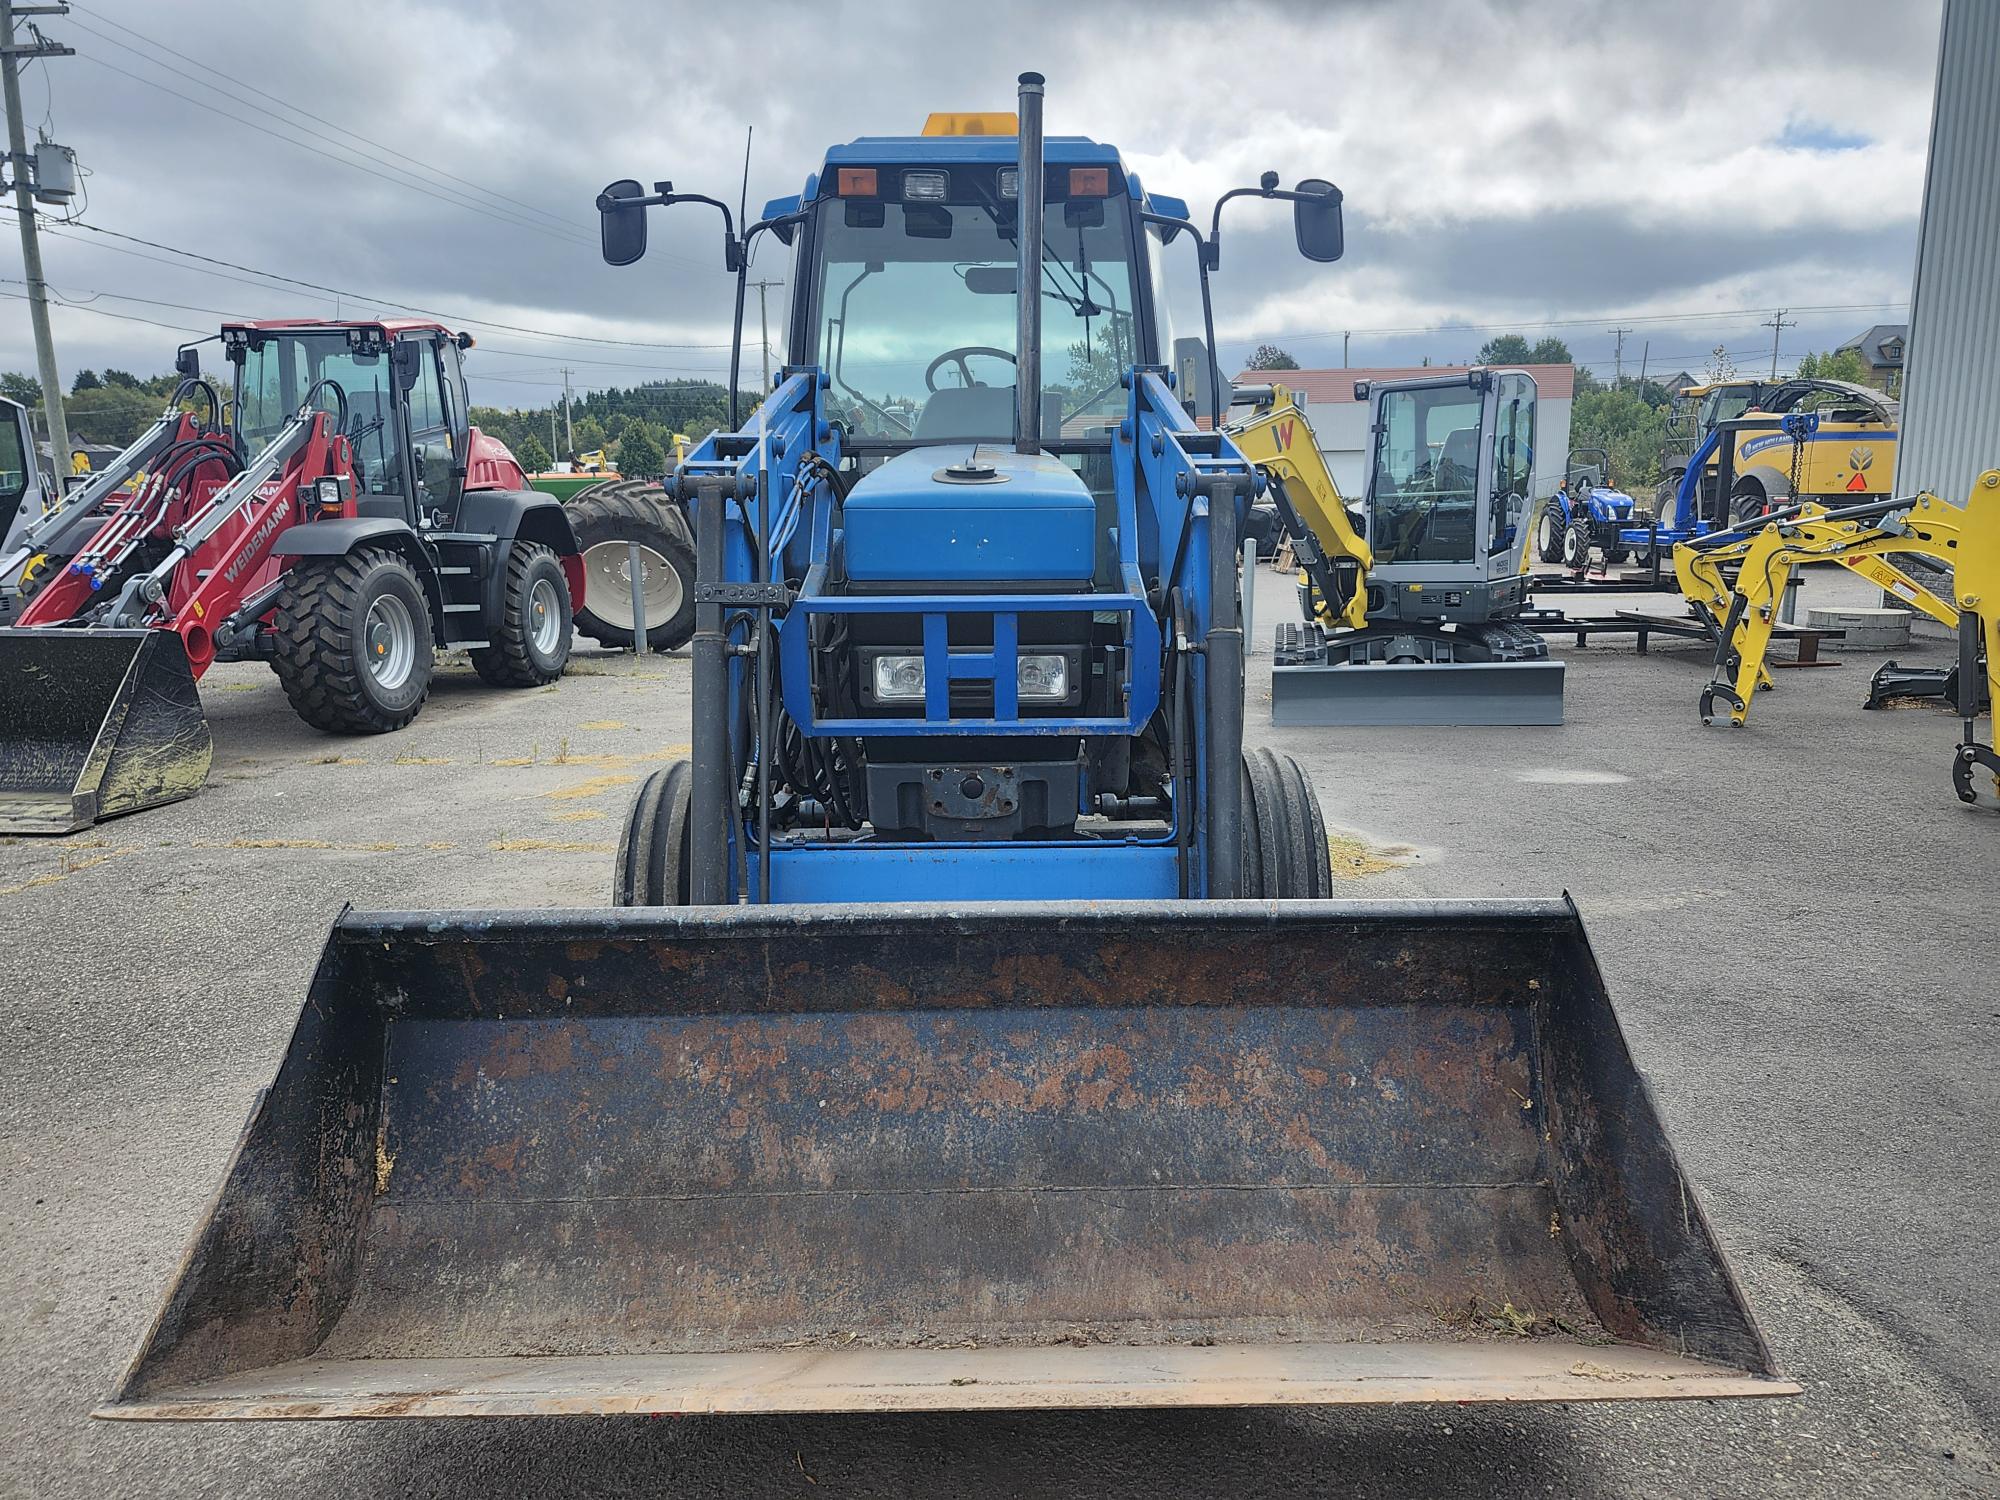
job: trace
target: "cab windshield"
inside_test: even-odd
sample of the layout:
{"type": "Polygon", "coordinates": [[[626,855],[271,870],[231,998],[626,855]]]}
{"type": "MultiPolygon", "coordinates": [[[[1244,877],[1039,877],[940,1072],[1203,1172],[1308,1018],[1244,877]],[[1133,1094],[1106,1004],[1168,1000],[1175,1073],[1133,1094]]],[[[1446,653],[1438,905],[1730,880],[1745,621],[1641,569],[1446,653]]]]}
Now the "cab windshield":
{"type": "Polygon", "coordinates": [[[1381,399],[1369,504],[1369,542],[1377,564],[1423,561],[1472,562],[1479,556],[1475,518],[1482,393],[1465,385],[1391,392],[1381,399]]]}
{"type": "MultiPolygon", "coordinates": [[[[818,229],[817,362],[831,374],[830,408],[852,435],[875,439],[933,442],[1012,439],[1014,431],[1017,262],[1011,202],[899,203],[838,198],[823,205],[818,229]]],[[[1138,356],[1129,221],[1124,200],[1100,198],[1048,204],[1042,253],[1042,431],[1045,442],[1103,435],[1126,408],[1120,377],[1138,356]]]]}
{"type": "MultiPolygon", "coordinates": [[[[392,419],[391,362],[385,353],[362,353],[352,347],[344,333],[272,334],[248,346],[238,375],[234,426],[246,457],[252,457],[273,440],[320,380],[331,380],[345,395],[347,417],[344,430],[353,446],[364,492],[387,494],[399,491],[400,477],[392,458],[396,450],[392,419]]],[[[314,405],[332,412],[337,404],[324,390],[315,399],[314,405]]]]}

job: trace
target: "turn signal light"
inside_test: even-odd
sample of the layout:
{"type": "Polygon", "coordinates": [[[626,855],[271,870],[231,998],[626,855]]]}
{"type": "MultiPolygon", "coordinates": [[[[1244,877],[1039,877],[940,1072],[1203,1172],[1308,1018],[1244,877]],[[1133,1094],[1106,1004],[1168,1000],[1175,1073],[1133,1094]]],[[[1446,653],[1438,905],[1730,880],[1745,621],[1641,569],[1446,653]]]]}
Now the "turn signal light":
{"type": "Polygon", "coordinates": [[[1109,195],[1109,175],[1107,167],[1072,167],[1069,172],[1069,193],[1071,197],[1103,197],[1109,195]]]}
{"type": "Polygon", "coordinates": [[[875,196],[878,191],[878,177],[876,168],[840,167],[837,172],[837,193],[842,196],[875,196]]]}

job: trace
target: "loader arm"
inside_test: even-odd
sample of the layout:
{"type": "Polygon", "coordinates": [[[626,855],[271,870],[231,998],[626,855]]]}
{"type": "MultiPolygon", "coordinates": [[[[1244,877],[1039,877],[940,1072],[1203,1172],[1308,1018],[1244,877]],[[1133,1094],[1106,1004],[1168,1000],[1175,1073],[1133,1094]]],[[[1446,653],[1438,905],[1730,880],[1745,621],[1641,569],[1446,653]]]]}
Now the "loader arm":
{"type": "Polygon", "coordinates": [[[1824,513],[1812,505],[1763,527],[1746,545],[1721,629],[1715,678],[1702,692],[1703,722],[1713,722],[1715,700],[1726,702],[1732,727],[1743,725],[1756,689],[1769,683],[1764,659],[1776,622],[1778,598],[1793,566],[1834,561],[1889,588],[1960,630],[1962,661],[1960,705],[1965,728],[1954,769],[1959,796],[1971,802],[1971,768],[1982,767],[2000,780],[2000,757],[1975,735],[1976,663],[1984,655],[1989,704],[2000,682],[2000,514],[2000,469],[1981,474],[1963,507],[1926,493],[1909,500],[1824,513]],[[1899,553],[1931,557],[1954,567],[1955,610],[1888,560],[1899,553]],[[1894,586],[1897,579],[1916,596],[1894,586]]]}
{"type": "MultiPolygon", "coordinates": [[[[1359,628],[1366,619],[1366,575],[1372,563],[1372,552],[1358,530],[1325,462],[1311,424],[1293,392],[1275,384],[1263,390],[1255,413],[1224,427],[1239,448],[1271,481],[1273,496],[1301,562],[1301,581],[1311,584],[1319,624],[1359,628]]],[[[1244,387],[1239,396],[1258,389],[1244,387]]]]}
{"type": "Polygon", "coordinates": [[[146,471],[158,457],[172,447],[195,440],[204,431],[191,416],[171,403],[161,416],[114,459],[22,532],[15,547],[0,559],[0,585],[16,584],[25,565],[39,553],[67,555],[76,551],[105,523],[93,519],[96,510],[122,487],[146,471]]]}

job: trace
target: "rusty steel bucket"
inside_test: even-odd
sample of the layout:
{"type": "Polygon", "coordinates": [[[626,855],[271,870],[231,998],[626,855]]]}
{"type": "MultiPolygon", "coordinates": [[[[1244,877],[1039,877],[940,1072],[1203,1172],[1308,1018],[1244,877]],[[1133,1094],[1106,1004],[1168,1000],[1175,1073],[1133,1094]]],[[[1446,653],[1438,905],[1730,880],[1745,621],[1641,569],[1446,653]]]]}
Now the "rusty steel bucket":
{"type": "Polygon", "coordinates": [[[68,628],[0,628],[0,835],[66,834],[111,817],[191,796],[202,788],[212,762],[212,742],[183,640],[173,630],[68,628]]]}
{"type": "Polygon", "coordinates": [[[1565,901],[802,907],[513,914],[343,915],[335,926],[285,1058],[106,1417],[176,1419],[895,1410],[1593,1399],[1788,1394],[1634,1070],[1575,909],[1565,901]]]}

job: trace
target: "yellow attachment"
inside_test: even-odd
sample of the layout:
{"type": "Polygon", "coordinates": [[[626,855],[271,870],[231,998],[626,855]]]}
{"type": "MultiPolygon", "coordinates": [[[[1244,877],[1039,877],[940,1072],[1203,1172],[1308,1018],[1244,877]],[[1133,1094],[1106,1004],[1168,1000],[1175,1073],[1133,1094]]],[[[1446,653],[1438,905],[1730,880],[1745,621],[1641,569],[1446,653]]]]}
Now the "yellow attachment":
{"type": "Polygon", "coordinates": [[[1018,116],[1011,111],[991,112],[933,112],[928,115],[921,134],[925,136],[1015,136],[1019,133],[1018,116]]]}
{"type": "Polygon", "coordinates": [[[1675,548],[1675,566],[1685,594],[1726,624],[1738,599],[1734,626],[1718,646],[1716,687],[1732,689],[1731,723],[1744,724],[1756,689],[1772,684],[1765,662],[1777,615],[1776,605],[1793,567],[1832,561],[1874,581],[1901,579],[1915,595],[1889,581],[1883,584],[1942,622],[1957,625],[1962,611],[1977,616],[1987,661],[1989,702],[2000,703],[2000,469],[1982,473],[1962,507],[1925,493],[1877,521],[1832,520],[1817,506],[1805,506],[1798,515],[1769,523],[1743,540],[1697,554],[1683,543],[1675,548]],[[1891,561],[1898,553],[1930,557],[1953,566],[1955,598],[1951,605],[1910,579],[1891,561]],[[1721,582],[1724,567],[1739,558],[1732,587],[1721,582]]]}
{"type": "Polygon", "coordinates": [[[1275,483],[1283,485],[1287,499],[1314,536],[1328,562],[1351,557],[1358,565],[1362,581],[1337,615],[1316,589],[1310,589],[1319,623],[1329,628],[1344,624],[1357,629],[1366,621],[1366,576],[1372,565],[1372,552],[1353,524],[1345,502],[1325,463],[1312,428],[1293,392],[1281,385],[1274,385],[1272,398],[1249,417],[1223,427],[1246,456],[1275,483]]]}

